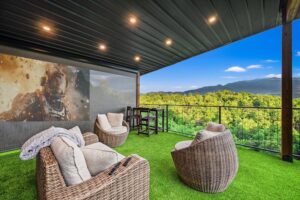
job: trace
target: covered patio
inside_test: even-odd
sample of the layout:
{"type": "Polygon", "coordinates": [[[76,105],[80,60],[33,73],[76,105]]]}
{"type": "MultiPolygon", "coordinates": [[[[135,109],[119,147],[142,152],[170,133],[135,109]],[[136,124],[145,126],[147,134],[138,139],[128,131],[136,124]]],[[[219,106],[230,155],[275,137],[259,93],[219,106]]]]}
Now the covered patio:
{"type": "MultiPolygon", "coordinates": [[[[77,199],[89,199],[89,187],[93,188],[93,198],[101,197],[101,192],[97,191],[97,183],[112,182],[111,190],[112,196],[105,194],[106,199],[209,199],[300,199],[298,188],[300,181],[298,177],[300,168],[299,152],[293,151],[293,145],[300,145],[293,140],[293,131],[299,127],[293,123],[293,109],[292,62],[292,39],[299,36],[292,36],[293,21],[300,19],[300,0],[240,0],[236,1],[194,0],[168,0],[164,1],[148,0],[78,1],[25,1],[0,1],[0,199],[59,199],[58,194],[63,193],[64,197],[71,199],[73,190],[61,177],[57,185],[51,186],[51,178],[46,172],[60,173],[55,157],[49,147],[41,153],[46,159],[36,159],[21,161],[19,157],[20,149],[26,140],[52,126],[67,129],[78,126],[83,135],[95,143],[102,142],[110,147],[109,151],[121,153],[123,160],[110,168],[111,172],[105,179],[95,177],[95,181],[82,186],[84,193],[77,199]],[[278,114],[277,136],[278,140],[275,149],[255,148],[236,138],[235,128],[225,123],[226,128],[231,129],[237,145],[238,169],[237,176],[226,191],[216,194],[203,193],[186,186],[177,175],[171,155],[177,142],[192,139],[190,135],[172,131],[172,106],[190,107],[195,105],[171,105],[165,102],[159,105],[146,105],[140,103],[140,77],[173,64],[281,25],[282,28],[282,51],[281,108],[244,107],[241,109],[270,109],[278,114]],[[166,131],[147,137],[137,134],[137,130],[126,123],[122,115],[118,128],[113,130],[115,121],[109,121],[108,137],[114,131],[121,127],[124,135],[121,141],[115,139],[110,145],[102,141],[103,130],[98,130],[102,120],[110,120],[108,114],[125,114],[126,108],[157,107],[164,108],[163,124],[166,131]],[[112,181],[119,181],[111,176],[115,171],[130,178],[132,186],[123,180],[126,195],[120,196],[112,181]],[[132,165],[141,162],[143,175],[126,167],[130,160],[132,165]],[[34,175],[39,170],[47,177],[47,181],[34,175]],[[131,188],[136,188],[143,197],[137,198],[131,188]],[[150,176],[150,183],[147,183],[147,172],[150,176]],[[140,176],[137,181],[135,172],[140,176]],[[51,187],[44,189],[43,184],[51,187]],[[117,169],[122,164],[122,170],[117,169]],[[61,188],[55,189],[58,184],[61,188]]],[[[216,109],[215,121],[221,124],[225,122],[222,113],[235,107],[217,105],[213,106],[207,105],[200,109],[216,109]]]]}

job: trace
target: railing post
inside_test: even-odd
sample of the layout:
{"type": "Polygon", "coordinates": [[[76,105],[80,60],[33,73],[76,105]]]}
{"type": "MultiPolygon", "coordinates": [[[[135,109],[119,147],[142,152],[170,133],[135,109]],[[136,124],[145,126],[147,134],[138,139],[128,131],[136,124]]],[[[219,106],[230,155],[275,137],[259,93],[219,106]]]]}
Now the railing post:
{"type": "Polygon", "coordinates": [[[166,131],[169,132],[169,105],[166,105],[166,131]]]}
{"type": "Polygon", "coordinates": [[[281,95],[282,110],[281,123],[282,130],[281,145],[281,156],[282,160],[292,162],[294,157],[292,156],[293,150],[293,135],[292,137],[293,129],[293,122],[292,118],[293,114],[292,109],[292,102],[293,98],[292,93],[293,93],[292,86],[292,78],[293,80],[292,73],[292,22],[293,18],[289,20],[290,15],[296,8],[292,6],[298,6],[298,4],[294,5],[291,0],[284,2],[282,9],[282,77],[281,81],[282,85],[281,90],[282,90],[281,95]]]}
{"type": "Polygon", "coordinates": [[[222,116],[221,118],[222,112],[221,111],[222,107],[220,105],[219,107],[219,124],[223,123],[222,122],[222,116]]]}

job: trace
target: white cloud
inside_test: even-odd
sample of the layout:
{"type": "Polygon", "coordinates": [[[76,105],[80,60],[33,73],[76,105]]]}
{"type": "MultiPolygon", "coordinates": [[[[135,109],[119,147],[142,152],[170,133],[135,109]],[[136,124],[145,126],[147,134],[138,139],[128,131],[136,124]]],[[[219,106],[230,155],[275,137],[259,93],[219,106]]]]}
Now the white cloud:
{"type": "Polygon", "coordinates": [[[243,68],[238,66],[231,66],[233,67],[230,67],[224,71],[228,72],[244,72],[247,70],[243,68]]]}
{"type": "Polygon", "coordinates": [[[280,61],[278,60],[266,59],[268,60],[264,60],[265,62],[270,63],[275,63],[280,61]]]}
{"type": "Polygon", "coordinates": [[[300,51],[297,51],[296,53],[297,54],[295,55],[300,57],[300,51]]]}
{"type": "Polygon", "coordinates": [[[173,88],[178,89],[182,89],[184,87],[180,86],[176,86],[173,88]]]}
{"type": "Polygon", "coordinates": [[[193,89],[199,88],[200,87],[196,85],[192,85],[192,86],[189,87],[193,89]]]}
{"type": "Polygon", "coordinates": [[[233,76],[224,76],[221,78],[230,79],[234,79],[238,77],[233,76]]]}
{"type": "Polygon", "coordinates": [[[269,74],[264,77],[268,78],[281,78],[281,74],[269,74]]]}
{"type": "Polygon", "coordinates": [[[247,66],[247,69],[257,69],[262,68],[262,65],[256,64],[252,65],[247,66]]]}

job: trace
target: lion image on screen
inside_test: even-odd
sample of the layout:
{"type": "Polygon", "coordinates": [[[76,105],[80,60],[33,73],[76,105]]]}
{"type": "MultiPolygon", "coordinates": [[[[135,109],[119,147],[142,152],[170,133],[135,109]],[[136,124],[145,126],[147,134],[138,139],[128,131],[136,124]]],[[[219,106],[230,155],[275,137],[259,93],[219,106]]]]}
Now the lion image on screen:
{"type": "Polygon", "coordinates": [[[0,68],[1,72],[0,77],[0,95],[1,99],[0,104],[0,120],[9,121],[58,121],[81,120],[89,120],[89,70],[80,70],[76,67],[41,61],[25,58],[0,54],[0,68]]]}

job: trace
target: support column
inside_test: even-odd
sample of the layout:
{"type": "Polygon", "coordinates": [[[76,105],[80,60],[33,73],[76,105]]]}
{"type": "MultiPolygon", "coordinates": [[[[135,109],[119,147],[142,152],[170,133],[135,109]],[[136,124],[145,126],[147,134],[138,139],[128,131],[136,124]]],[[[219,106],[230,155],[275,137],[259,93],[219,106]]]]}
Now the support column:
{"type": "Polygon", "coordinates": [[[292,51],[292,21],[288,21],[287,18],[288,7],[287,4],[282,7],[282,22],[283,26],[282,29],[282,89],[281,87],[282,92],[281,96],[282,100],[282,106],[281,121],[282,127],[281,134],[281,156],[282,160],[291,162],[293,161],[292,152],[292,140],[293,122],[292,118],[293,114],[292,105],[292,51]]]}
{"type": "Polygon", "coordinates": [[[136,75],[136,107],[140,107],[140,74],[139,71],[136,75]]]}

